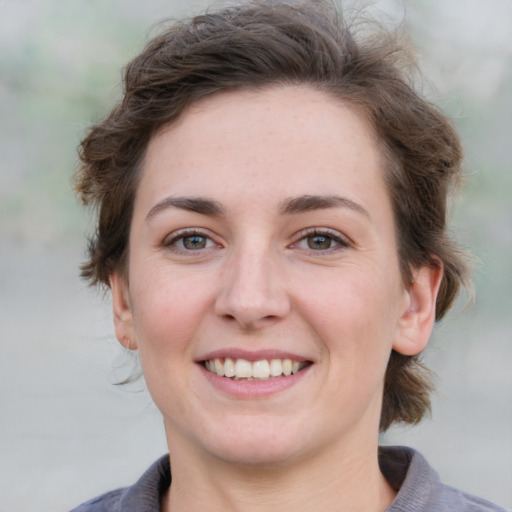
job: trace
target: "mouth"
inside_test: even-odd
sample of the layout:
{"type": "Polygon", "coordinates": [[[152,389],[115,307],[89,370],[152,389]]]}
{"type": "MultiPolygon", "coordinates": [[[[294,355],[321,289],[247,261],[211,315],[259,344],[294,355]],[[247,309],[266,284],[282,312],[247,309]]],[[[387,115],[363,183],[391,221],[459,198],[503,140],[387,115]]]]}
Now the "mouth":
{"type": "Polygon", "coordinates": [[[283,359],[264,359],[253,361],[241,358],[227,358],[216,358],[202,361],[203,367],[212,374],[232,380],[241,381],[265,381],[288,377],[296,374],[312,364],[311,361],[299,361],[287,358],[283,359]]]}

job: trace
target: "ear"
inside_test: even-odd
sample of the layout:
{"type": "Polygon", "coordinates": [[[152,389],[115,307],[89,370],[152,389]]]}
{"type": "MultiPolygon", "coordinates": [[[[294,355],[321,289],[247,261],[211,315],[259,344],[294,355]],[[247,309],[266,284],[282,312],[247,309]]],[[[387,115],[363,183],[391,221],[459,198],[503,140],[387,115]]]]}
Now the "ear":
{"type": "Polygon", "coordinates": [[[439,266],[424,266],[414,272],[414,280],[409,289],[405,291],[406,297],[406,304],[398,325],[396,338],[393,346],[394,350],[404,355],[417,355],[425,348],[429,340],[434,325],[436,312],[436,301],[443,274],[442,262],[438,261],[439,266]]]}
{"type": "Polygon", "coordinates": [[[119,272],[114,272],[110,277],[110,284],[112,295],[112,299],[115,333],[118,340],[126,349],[134,350],[138,348],[133,329],[133,316],[130,303],[128,283],[125,277],[119,274],[119,272]]]}

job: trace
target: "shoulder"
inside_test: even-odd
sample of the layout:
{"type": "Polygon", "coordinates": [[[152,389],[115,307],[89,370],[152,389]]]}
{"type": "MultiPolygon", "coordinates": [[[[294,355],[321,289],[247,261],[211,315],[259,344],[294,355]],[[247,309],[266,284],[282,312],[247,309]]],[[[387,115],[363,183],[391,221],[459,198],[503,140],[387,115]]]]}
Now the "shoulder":
{"type": "Polygon", "coordinates": [[[69,512],[116,512],[120,510],[120,498],[127,489],[118,489],[92,499],[83,503],[69,512]]]}
{"type": "Polygon", "coordinates": [[[136,483],[129,487],[118,489],[107,493],[92,499],[80,505],[70,512],[159,512],[161,499],[168,488],[171,480],[169,457],[167,454],[152,464],[136,483]]]}
{"type": "Polygon", "coordinates": [[[396,498],[386,512],[508,512],[505,508],[501,507],[486,500],[459,490],[442,483],[437,473],[420,453],[412,449],[404,447],[386,447],[380,449],[379,456],[381,470],[388,481],[398,492],[396,498]]]}
{"type": "Polygon", "coordinates": [[[443,492],[440,497],[446,504],[447,510],[470,512],[508,512],[506,509],[484,499],[470,494],[446,485],[442,485],[443,492]]]}

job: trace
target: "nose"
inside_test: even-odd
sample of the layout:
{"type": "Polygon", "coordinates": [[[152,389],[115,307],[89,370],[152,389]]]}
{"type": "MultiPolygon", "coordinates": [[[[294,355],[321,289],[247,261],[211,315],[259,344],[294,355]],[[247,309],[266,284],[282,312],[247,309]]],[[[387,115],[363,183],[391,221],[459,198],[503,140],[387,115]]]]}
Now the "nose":
{"type": "Polygon", "coordinates": [[[239,250],[226,263],[221,286],[215,302],[215,311],[217,315],[228,321],[235,322],[242,328],[248,330],[256,330],[278,321],[286,316],[290,310],[290,299],[283,281],[283,274],[276,257],[272,256],[271,251],[257,250],[239,250]]]}

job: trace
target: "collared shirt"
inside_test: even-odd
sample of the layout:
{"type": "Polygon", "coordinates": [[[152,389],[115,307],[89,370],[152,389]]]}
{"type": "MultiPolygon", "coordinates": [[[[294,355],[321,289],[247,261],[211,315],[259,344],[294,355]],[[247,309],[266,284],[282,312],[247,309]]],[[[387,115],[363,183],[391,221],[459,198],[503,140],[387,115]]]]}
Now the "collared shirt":
{"type": "MultiPolygon", "coordinates": [[[[419,452],[406,447],[382,447],[379,451],[379,462],[382,472],[387,480],[398,492],[397,496],[386,512],[507,512],[507,510],[481,498],[466,493],[442,483],[438,475],[419,452]]],[[[115,490],[93,499],[72,510],[71,512],[160,512],[161,499],[171,483],[171,472],[168,454],[155,462],[133,486],[115,490]]]]}

